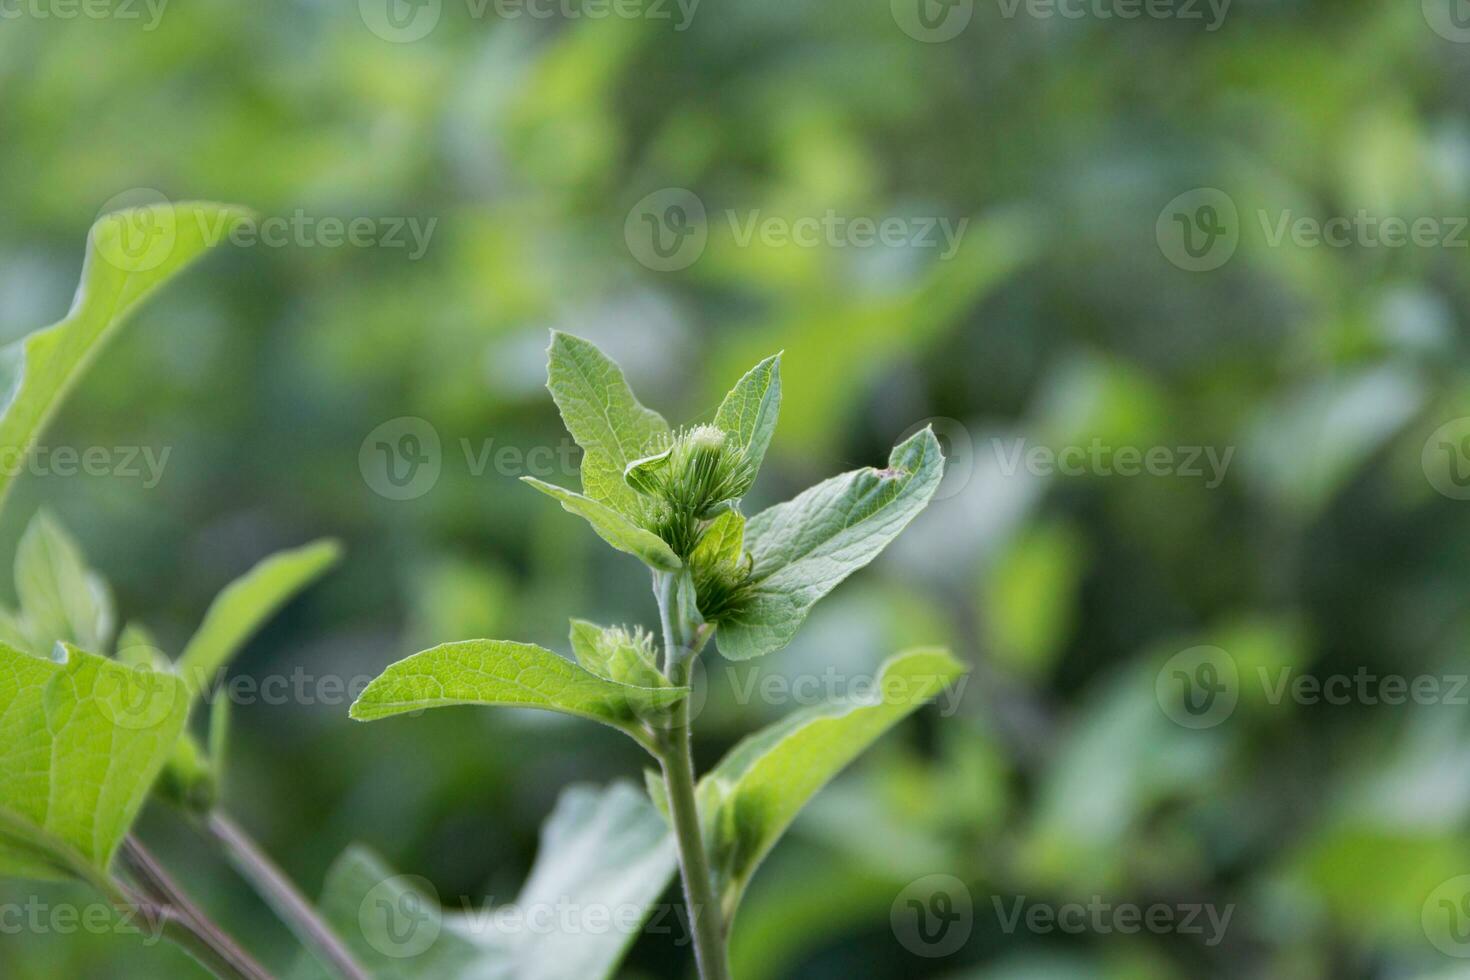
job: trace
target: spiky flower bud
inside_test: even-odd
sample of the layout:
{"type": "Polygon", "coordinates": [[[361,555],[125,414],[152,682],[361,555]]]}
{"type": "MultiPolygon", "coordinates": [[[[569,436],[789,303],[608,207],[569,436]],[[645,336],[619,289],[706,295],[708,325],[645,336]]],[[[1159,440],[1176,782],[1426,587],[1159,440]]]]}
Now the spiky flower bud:
{"type": "Polygon", "coordinates": [[[747,492],[754,478],[755,470],[743,450],[732,443],[722,430],[712,425],[701,425],[674,433],[668,445],[628,465],[624,480],[647,499],[648,510],[645,525],[662,537],[682,556],[687,554],[699,538],[700,524],[732,508],[735,502],[747,492]]]}

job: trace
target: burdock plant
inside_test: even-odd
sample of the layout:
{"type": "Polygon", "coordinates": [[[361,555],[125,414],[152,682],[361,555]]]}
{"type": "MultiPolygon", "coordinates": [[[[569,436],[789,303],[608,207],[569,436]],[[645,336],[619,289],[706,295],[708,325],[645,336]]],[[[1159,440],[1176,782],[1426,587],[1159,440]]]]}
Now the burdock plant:
{"type": "MultiPolygon", "coordinates": [[[[756,364],[729,392],[710,423],[677,430],[636,399],[618,366],[586,340],[555,332],[549,351],[548,387],[582,453],[580,493],[526,477],[526,481],[584,519],[608,544],[641,560],[649,569],[660,616],[662,650],[645,631],[573,621],[570,640],[576,663],[538,646],[495,639],[446,643],[394,664],[365,689],[351,715],[365,721],[441,706],[467,704],[537,707],[591,718],[626,733],[653,756],[660,770],[649,774],[648,793],[672,830],[700,973],[707,980],[729,977],[725,945],[737,905],[752,874],[806,801],[888,728],[944,689],[964,668],[945,650],[929,648],[902,652],[884,664],[875,695],[805,709],[744,741],[697,783],[691,755],[690,681],[692,668],[712,636],[724,657],[744,662],[787,646],[815,603],[880,552],[927,505],[941,478],[943,459],[935,435],[925,428],[893,449],[885,467],[850,471],[747,519],[740,502],[754,482],[775,428],[780,400],[779,355],[756,364]]],[[[672,866],[659,863],[656,838],[651,849],[624,843],[626,854],[598,853],[598,871],[648,877],[640,892],[651,903],[672,866]]],[[[515,975],[607,977],[632,932],[582,961],[559,969],[544,961],[515,975]]],[[[465,955],[507,964],[515,943],[454,939],[482,949],[465,955]]],[[[543,841],[543,853],[572,831],[560,810],[543,841]]],[[[540,947],[542,956],[572,956],[570,944],[540,947]]],[[[623,800],[620,811],[627,823],[640,806],[623,800]]],[[[602,811],[579,807],[589,822],[602,811]]]]}

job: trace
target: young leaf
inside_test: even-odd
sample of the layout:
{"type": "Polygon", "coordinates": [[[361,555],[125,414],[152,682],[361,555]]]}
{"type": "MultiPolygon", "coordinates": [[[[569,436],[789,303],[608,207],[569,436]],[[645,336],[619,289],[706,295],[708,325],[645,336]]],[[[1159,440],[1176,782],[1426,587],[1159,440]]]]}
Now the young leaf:
{"type": "Polygon", "coordinates": [[[736,511],[728,511],[714,518],[691,554],[690,564],[696,568],[726,564],[738,564],[743,560],[746,519],[736,511]]]}
{"type": "Polygon", "coordinates": [[[589,671],[611,680],[639,687],[655,688],[669,686],[669,682],[658,669],[651,639],[643,630],[636,630],[631,633],[624,628],[604,628],[583,620],[573,619],[571,626],[571,645],[579,663],[589,671]]]}
{"type": "MultiPolygon", "coordinates": [[[[25,336],[0,349],[0,390],[6,393],[0,413],[0,459],[24,459],[54,411],[113,329],[125,320],[152,292],[188,266],[247,216],[247,212],[209,202],[159,206],[111,214],[100,219],[90,233],[81,280],[69,314],[58,323],[25,336]],[[152,235],[146,252],[140,255],[129,246],[140,227],[152,235]]],[[[0,475],[0,503],[8,491],[16,468],[8,466],[0,475]]]]}
{"type": "Polygon", "coordinates": [[[57,642],[72,643],[87,650],[105,650],[110,642],[114,621],[112,601],[106,583],[88,567],[79,547],[58,521],[43,509],[33,517],[18,545],[15,561],[15,583],[21,606],[21,622],[30,641],[29,649],[38,656],[48,657],[57,642]]]}
{"type": "Polygon", "coordinates": [[[683,564],[667,543],[653,533],[634,524],[621,513],[601,502],[529,476],[522,476],[522,481],[561,502],[564,509],[585,519],[602,539],[616,549],[635,556],[654,569],[667,571],[678,569],[683,564]]]}
{"type": "Polygon", "coordinates": [[[488,640],[475,640],[444,644],[392,664],[364,690],[350,710],[352,719],[369,721],[430,708],[457,705],[477,705],[538,708],[580,716],[621,729],[643,744],[645,737],[640,726],[640,716],[675,704],[689,693],[687,688],[643,688],[604,679],[548,650],[530,644],[488,640]]]}
{"type": "MultiPolygon", "coordinates": [[[[535,863],[516,903],[489,911],[455,912],[442,909],[437,898],[400,875],[363,847],[351,847],[330,869],[320,907],[371,975],[398,980],[438,980],[445,977],[490,980],[605,980],[616,973],[617,966],[675,872],[675,848],[662,820],[630,784],[616,783],[604,790],[575,785],[564,791],[543,829],[535,863]]],[[[327,980],[323,968],[304,955],[289,980],[327,980]]]]}
{"type": "Polygon", "coordinates": [[[324,540],[296,549],[281,552],[266,559],[228,586],[215,598],[198,629],[179,657],[178,670],[195,695],[204,690],[251,636],[290,599],[325,573],[340,557],[341,547],[334,541],[324,540]]]}
{"type": "Polygon", "coordinates": [[[6,825],[34,828],[31,841],[20,839],[24,833],[0,831],[0,875],[55,878],[59,867],[74,867],[77,855],[93,870],[104,874],[182,730],[189,708],[188,694],[176,676],[132,669],[67,645],[65,662],[45,660],[0,646],[0,746],[0,807],[7,815],[6,825]],[[37,842],[50,838],[65,844],[74,854],[36,853],[37,842]]]}
{"type": "Polygon", "coordinates": [[[717,888],[729,922],[752,874],[805,804],[830,780],[890,728],[941,692],[967,669],[947,651],[939,648],[922,648],[895,655],[882,666],[874,698],[854,698],[802,710],[738,744],[701,782],[698,791],[702,821],[705,825],[717,888]]]}
{"type": "Polygon", "coordinates": [[[669,424],[656,412],[642,405],[628,385],[620,368],[594,345],[585,340],[553,330],[548,356],[548,386],[569,432],[584,452],[581,469],[584,494],[627,517],[636,516],[640,507],[636,492],[623,480],[627,465],[661,446],[670,436],[669,424]]]}
{"type": "Polygon", "coordinates": [[[942,477],[943,457],[934,433],[927,428],[893,449],[886,469],[863,469],[832,478],[749,519],[744,541],[753,558],[752,572],[737,608],[722,619],[716,637],[720,652],[732,660],[747,660],[778,650],[788,644],[813,605],[852,573],[869,563],[927,505],[942,477]]]}
{"type": "Polygon", "coordinates": [[[772,438],[778,417],[781,396],[780,373],[780,353],[762,361],[741,378],[725,398],[715,416],[714,425],[728,434],[735,444],[743,450],[754,472],[758,470],[772,438]]]}

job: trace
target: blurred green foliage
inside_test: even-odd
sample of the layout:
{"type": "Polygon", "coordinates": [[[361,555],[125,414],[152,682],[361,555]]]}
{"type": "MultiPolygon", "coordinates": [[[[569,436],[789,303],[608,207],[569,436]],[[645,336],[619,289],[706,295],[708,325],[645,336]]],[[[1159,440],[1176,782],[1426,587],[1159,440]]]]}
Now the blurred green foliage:
{"type": "MultiPolygon", "coordinates": [[[[942,495],[889,554],[816,611],[796,645],[752,667],[709,657],[698,753],[708,766],[741,734],[793,707],[736,697],[752,676],[866,672],[903,644],[948,643],[976,668],[955,718],[912,723],[815,801],[754,883],[733,942],[738,977],[1435,977],[1456,969],[1429,929],[1440,884],[1470,870],[1470,728],[1463,703],[1341,703],[1275,694],[1278,676],[1462,677],[1470,668],[1470,505],[1443,492],[1435,431],[1470,413],[1465,248],[1272,244],[1279,217],[1470,215],[1470,47],[1433,30],[1437,4],[1237,0],[1217,31],[1180,18],[1040,17],[982,0],[954,39],[925,44],[901,29],[889,3],[701,3],[686,30],[658,18],[497,16],[451,0],[428,37],[396,44],[374,34],[352,2],[173,0],[158,21],[11,16],[0,23],[0,340],[60,318],[97,210],[127,191],[244,203],[266,215],[435,221],[426,249],[267,244],[220,249],[118,337],[42,443],[169,450],[164,477],[24,475],[2,515],[6,549],[42,501],[62,515],[117,592],[119,608],[177,650],[218,589],[267,552],[329,534],[346,543],[344,566],[253,640],[237,671],[359,678],[435,641],[497,635],[563,648],[567,609],[600,622],[653,623],[643,573],[516,479],[574,483],[560,426],[540,384],[547,327],[589,335],[625,366],[636,389],[680,418],[709,418],[730,378],[780,348],[787,399],[752,510],[840,469],[877,463],[902,434],[937,416],[953,457],[942,495]],[[740,243],[726,214],[970,219],[957,249],[740,243]],[[1200,903],[1235,910],[1225,935],[1009,929],[998,909],[1025,903],[1200,903]],[[689,188],[708,210],[708,246],[689,268],[660,274],[639,263],[624,234],[634,204],[665,188],[689,188]],[[407,501],[375,493],[358,456],[369,432],[402,415],[427,419],[442,442],[442,472],[430,491],[407,501]],[[1169,202],[1200,186],[1222,189],[1238,210],[1239,248],[1219,269],[1191,273],[1170,260],[1157,226],[1169,202]],[[966,944],[943,958],[913,956],[889,918],[909,883],[942,872],[962,879],[974,903],[966,944]],[[1190,729],[1164,711],[1160,667],[1201,644],[1226,651],[1238,672],[1238,704],[1218,725],[1190,729]],[[1211,447],[1222,475],[1047,471],[1012,454],[1022,448],[1211,447]]],[[[311,892],[341,849],[359,839],[450,895],[510,897],[531,861],[538,824],[565,783],[636,774],[637,750],[587,724],[467,711],[382,728],[350,725],[345,697],[238,705],[228,801],[311,892]]],[[[181,954],[124,937],[44,934],[0,941],[4,977],[195,975],[181,954]]],[[[292,961],[291,939],[168,812],[142,826],[193,889],[275,968],[292,961]]],[[[629,976],[677,976],[688,955],[668,936],[648,935],[632,951],[629,976]]],[[[73,892],[12,885],[0,901],[79,901],[73,892]]]]}

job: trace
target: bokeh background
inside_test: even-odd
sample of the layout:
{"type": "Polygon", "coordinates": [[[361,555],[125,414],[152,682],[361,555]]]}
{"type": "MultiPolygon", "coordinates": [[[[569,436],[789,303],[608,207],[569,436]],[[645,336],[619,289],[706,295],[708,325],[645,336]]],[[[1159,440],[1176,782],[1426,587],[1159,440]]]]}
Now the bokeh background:
{"type": "MultiPolygon", "coordinates": [[[[947,642],[975,669],[956,713],[926,708],[821,795],[757,877],[733,939],[738,977],[1450,977],[1470,952],[1470,719],[1470,551],[1470,374],[1465,335],[1470,299],[1470,3],[1236,0],[1224,10],[1184,0],[1126,19],[1127,0],[1055,8],[1005,0],[702,1],[687,18],[675,4],[525,9],[458,0],[403,7],[395,29],[376,0],[110,2],[69,18],[63,0],[0,4],[0,338],[59,320],[78,277],[86,228],[107,203],[155,194],[245,203],[269,218],[370,219],[378,240],[354,247],[303,231],[280,245],[223,246],[145,309],[101,358],[43,443],[169,450],[163,477],[23,477],[0,522],[0,555],[43,503],[73,529],[132,617],[177,651],[218,589],[270,550],[333,534],[348,558],[250,645],[236,672],[358,679],[436,641],[494,635],[563,647],[568,616],[654,624],[644,574],[515,477],[576,480],[542,367],[548,327],[589,336],[620,360],[643,399],[675,420],[709,419],[726,387],[760,356],[785,349],[783,417],[752,510],[838,471],[880,462],[896,439],[933,418],[953,458],[939,498],[883,558],[821,604],[794,646],[732,676],[712,650],[697,750],[703,764],[791,707],[735,697],[751,674],[862,673],[905,644],[947,642]],[[382,495],[359,450],[378,426],[422,418],[440,438],[438,481],[408,501],[382,495]],[[1230,910],[1225,930],[1006,927],[1015,901],[1045,910],[1080,903],[1230,910]],[[895,900],[929,875],[954,875],[971,901],[963,944],[944,955],[900,941],[895,900]],[[866,241],[850,222],[888,218],[910,231],[968,219],[956,248],[866,241]],[[831,215],[847,229],[797,243],[743,231],[831,215]],[[1223,699],[1202,716],[1183,710],[1179,677],[1212,680],[1223,699]],[[1360,218],[1432,221],[1421,240],[1391,245],[1360,218]],[[689,245],[671,264],[650,258],[647,216],[689,245]],[[1331,245],[1278,229],[1337,217],[1356,219],[1331,245]],[[1278,684],[1362,677],[1336,704],[1278,684]],[[393,223],[433,227],[423,252],[390,245],[393,223]],[[1435,685],[1434,695],[1385,704],[1389,677],[1435,685]],[[1158,451],[1142,473],[1118,450],[1158,451]]],[[[567,783],[641,778],[637,748],[596,725],[467,709],[362,727],[339,695],[239,706],[227,802],[311,894],[344,846],[362,840],[450,896],[511,896],[531,862],[539,823],[567,783]]],[[[214,912],[276,969],[294,958],[291,938],[175,814],[154,805],[142,832],[214,912]]],[[[178,952],[119,936],[0,937],[4,977],[188,977],[198,971],[178,952]]],[[[650,934],[628,959],[628,977],[686,977],[689,950],[650,934]]],[[[78,901],[77,892],[10,883],[0,898],[78,901]]]]}

